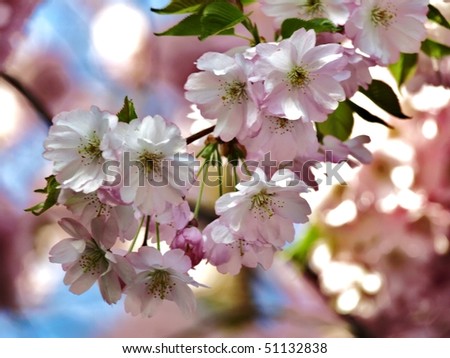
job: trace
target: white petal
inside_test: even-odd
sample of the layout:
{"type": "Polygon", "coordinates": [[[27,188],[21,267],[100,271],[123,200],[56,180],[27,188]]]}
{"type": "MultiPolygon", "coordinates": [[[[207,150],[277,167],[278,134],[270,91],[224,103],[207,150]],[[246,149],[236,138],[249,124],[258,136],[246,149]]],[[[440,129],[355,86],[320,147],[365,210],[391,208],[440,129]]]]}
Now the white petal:
{"type": "Polygon", "coordinates": [[[65,231],[74,238],[88,240],[92,237],[91,236],[87,229],[77,221],[71,218],[63,218],[58,222],[59,224],[63,229],[65,231]]]}
{"type": "Polygon", "coordinates": [[[293,222],[298,223],[304,223],[309,220],[307,215],[311,214],[311,209],[309,205],[306,200],[302,198],[295,192],[285,192],[277,194],[277,199],[281,201],[282,205],[275,206],[274,211],[279,215],[293,222]]]}
{"type": "Polygon", "coordinates": [[[80,256],[80,255],[84,250],[86,245],[86,241],[79,239],[64,239],[56,244],[52,247],[49,253],[50,256],[49,261],[53,263],[62,263],[60,264],[75,262],[80,256]]]}
{"type": "Polygon", "coordinates": [[[179,249],[173,249],[166,252],[163,256],[163,267],[171,268],[181,273],[186,273],[192,266],[191,261],[189,257],[185,255],[184,251],[179,249]]]}
{"type": "Polygon", "coordinates": [[[91,225],[92,233],[97,242],[101,243],[105,249],[109,249],[115,244],[118,234],[118,227],[115,218],[110,217],[106,222],[104,217],[97,217],[92,220],[91,225]]]}
{"type": "Polygon", "coordinates": [[[191,289],[183,282],[174,278],[173,281],[176,285],[174,286],[173,299],[180,308],[183,313],[187,315],[191,315],[195,311],[196,307],[196,300],[194,295],[191,289]]]}
{"type": "Polygon", "coordinates": [[[71,292],[78,295],[83,293],[90,289],[97,280],[99,276],[100,275],[93,275],[89,272],[85,273],[84,273],[77,279],[71,284],[70,289],[71,292]]]}
{"type": "Polygon", "coordinates": [[[121,298],[122,292],[120,283],[119,279],[117,275],[114,271],[110,271],[99,277],[99,287],[101,294],[103,298],[108,304],[112,304],[117,302],[121,298]]]}

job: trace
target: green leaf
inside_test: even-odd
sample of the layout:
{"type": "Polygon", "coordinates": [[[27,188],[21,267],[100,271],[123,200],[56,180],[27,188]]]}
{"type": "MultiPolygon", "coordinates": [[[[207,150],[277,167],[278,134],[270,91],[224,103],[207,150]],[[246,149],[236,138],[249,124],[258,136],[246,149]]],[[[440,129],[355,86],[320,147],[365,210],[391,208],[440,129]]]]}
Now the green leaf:
{"type": "Polygon", "coordinates": [[[210,36],[220,34],[234,34],[234,26],[242,22],[247,18],[238,8],[227,2],[214,2],[207,5],[203,10],[201,20],[202,32],[199,38],[202,40],[210,36]]]}
{"type": "Polygon", "coordinates": [[[428,8],[429,10],[427,16],[430,20],[448,29],[450,29],[450,24],[447,20],[437,8],[430,4],[429,3],[428,8]]]}
{"type": "Polygon", "coordinates": [[[374,123],[378,123],[383,125],[391,129],[393,129],[393,127],[389,124],[380,118],[374,115],[365,109],[359,106],[353,102],[348,100],[348,103],[354,112],[356,112],[360,117],[369,122],[374,123]]]}
{"type": "Polygon", "coordinates": [[[45,178],[47,182],[46,187],[42,189],[35,190],[35,192],[40,193],[47,194],[47,197],[45,201],[35,205],[25,210],[25,211],[30,212],[36,216],[40,215],[52,207],[57,204],[57,200],[60,192],[59,184],[56,180],[54,175],[45,178]]]}
{"type": "Polygon", "coordinates": [[[384,110],[390,114],[398,118],[403,119],[409,119],[410,117],[406,116],[402,111],[397,96],[391,87],[385,83],[379,80],[373,80],[369,86],[367,90],[361,88],[358,90],[370,99],[377,105],[384,110]]]}
{"type": "Polygon", "coordinates": [[[429,39],[426,39],[426,40],[422,42],[421,49],[424,53],[433,58],[440,59],[446,56],[450,55],[450,47],[447,46],[429,39]]]}
{"type": "Polygon", "coordinates": [[[418,53],[412,54],[405,54],[401,53],[399,61],[389,66],[389,69],[391,73],[396,80],[399,87],[405,83],[409,79],[413,76],[417,68],[418,57],[418,53]]]}
{"type": "Polygon", "coordinates": [[[337,32],[341,30],[340,28],[336,26],[329,20],[324,18],[320,18],[308,20],[304,20],[295,18],[291,18],[286,20],[282,23],[281,30],[281,34],[283,38],[287,38],[291,37],[294,32],[301,28],[308,30],[313,29],[316,33],[323,32],[337,32]]]}
{"type": "Polygon", "coordinates": [[[201,14],[192,14],[182,20],[177,24],[165,31],[161,33],[155,33],[155,35],[160,36],[200,36],[202,32],[201,14]]]}
{"type": "Polygon", "coordinates": [[[124,104],[122,108],[117,114],[120,123],[121,122],[130,123],[132,120],[138,118],[138,117],[135,111],[134,105],[132,100],[129,100],[127,96],[126,96],[124,100],[124,104]]]}
{"type": "Polygon", "coordinates": [[[169,5],[162,9],[151,8],[151,12],[152,11],[159,14],[178,14],[193,13],[197,12],[200,8],[211,1],[205,0],[172,0],[169,5]]]}
{"type": "Polygon", "coordinates": [[[320,123],[316,123],[316,127],[318,134],[319,139],[322,140],[323,137],[327,135],[331,135],[343,141],[348,139],[352,131],[354,122],[353,115],[353,111],[349,104],[345,102],[341,102],[338,107],[333,113],[329,115],[327,121],[320,123]]]}
{"type": "Polygon", "coordinates": [[[292,260],[301,264],[301,266],[307,266],[310,252],[314,245],[320,237],[320,231],[317,226],[311,226],[306,233],[304,237],[299,240],[292,246],[286,250],[288,255],[290,256],[292,260]]]}

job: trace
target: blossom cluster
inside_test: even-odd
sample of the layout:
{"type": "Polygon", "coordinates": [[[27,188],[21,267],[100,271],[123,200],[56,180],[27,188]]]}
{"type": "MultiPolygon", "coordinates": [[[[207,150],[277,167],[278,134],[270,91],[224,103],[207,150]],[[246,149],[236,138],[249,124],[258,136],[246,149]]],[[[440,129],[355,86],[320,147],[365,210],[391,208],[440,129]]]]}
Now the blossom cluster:
{"type": "Polygon", "coordinates": [[[318,133],[315,125],[326,121],[342,102],[354,95],[358,88],[367,88],[371,81],[369,67],[395,61],[401,51],[417,51],[424,36],[427,1],[333,1],[297,2],[264,0],[262,10],[280,23],[297,9],[299,18],[326,17],[346,30],[341,34],[318,34],[313,30],[300,29],[281,41],[231,49],[226,53],[207,52],[196,62],[199,72],[190,75],[185,85],[185,97],[214,125],[201,153],[205,161],[201,166],[187,150],[188,139],[183,138],[177,125],[157,115],[124,119],[93,106],[90,110],[77,110],[57,114],[44,145],[44,157],[53,162],[53,172],[59,188],[58,203],[67,207],[77,219],[63,218],[59,224],[71,237],[56,244],[50,252],[50,261],[61,264],[66,274],[64,281],[75,294],[82,294],[97,281],[106,303],[116,303],[124,294],[126,312],[151,316],[162,300],[173,300],[185,313],[193,312],[196,300],[189,286],[201,286],[188,273],[204,260],[215,266],[220,273],[238,274],[243,266],[270,268],[275,253],[294,240],[294,224],[307,222],[311,209],[302,194],[319,187],[313,168],[324,162],[370,163],[372,154],[363,146],[371,140],[365,135],[346,140],[318,133]],[[220,166],[226,159],[234,168],[235,188],[223,195],[220,182],[220,196],[215,204],[216,219],[200,230],[197,219],[204,185],[210,166],[220,166]],[[187,199],[198,179],[202,180],[196,211],[192,212],[187,199]],[[136,247],[139,231],[146,231],[141,247],[136,247]],[[401,31],[401,41],[392,40],[401,31]],[[342,45],[349,38],[353,45],[342,45]]]}
{"type": "Polygon", "coordinates": [[[395,62],[399,59],[400,53],[419,53],[421,43],[426,37],[426,30],[424,25],[426,21],[429,1],[425,0],[325,0],[310,1],[304,0],[299,1],[293,0],[262,0],[262,9],[267,16],[274,17],[279,25],[285,19],[296,17],[307,20],[317,18],[327,18],[337,25],[344,27],[344,35],[353,42],[354,47],[359,49],[376,61],[379,65],[387,65],[395,62]]]}

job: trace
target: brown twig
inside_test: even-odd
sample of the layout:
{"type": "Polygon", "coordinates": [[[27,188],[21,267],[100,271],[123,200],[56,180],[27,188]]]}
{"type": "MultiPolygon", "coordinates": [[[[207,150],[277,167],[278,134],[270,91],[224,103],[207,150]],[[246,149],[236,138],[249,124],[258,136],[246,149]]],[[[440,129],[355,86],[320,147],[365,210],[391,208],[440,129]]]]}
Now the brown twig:
{"type": "Polygon", "coordinates": [[[47,125],[52,125],[52,117],[53,117],[43,103],[37,99],[37,98],[21,81],[14,77],[4,72],[0,72],[0,78],[1,78],[14,88],[25,97],[34,109],[40,116],[42,120],[44,120],[47,125]]]}
{"type": "Polygon", "coordinates": [[[186,138],[186,141],[188,145],[195,141],[196,140],[201,138],[213,132],[215,128],[215,125],[212,126],[201,131],[190,136],[186,138]]]}

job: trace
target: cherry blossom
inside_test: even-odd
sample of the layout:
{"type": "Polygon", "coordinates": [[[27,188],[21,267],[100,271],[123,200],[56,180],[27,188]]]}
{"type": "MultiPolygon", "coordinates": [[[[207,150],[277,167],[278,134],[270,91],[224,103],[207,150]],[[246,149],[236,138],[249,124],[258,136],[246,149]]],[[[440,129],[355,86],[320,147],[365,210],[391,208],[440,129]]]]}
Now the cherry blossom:
{"type": "Polygon", "coordinates": [[[165,300],[174,301],[185,314],[190,314],[195,310],[196,302],[193,292],[188,285],[196,287],[201,286],[186,273],[191,267],[191,263],[189,257],[185,256],[182,250],[176,249],[168,251],[163,255],[157,249],[150,247],[141,247],[137,253],[132,253],[127,256],[128,261],[137,269],[137,275],[133,281],[129,284],[126,290],[125,310],[133,315],[141,314],[145,317],[149,317],[153,315],[160,304],[165,300]]]}
{"type": "Polygon", "coordinates": [[[103,216],[107,218],[111,218],[117,223],[119,232],[118,233],[119,238],[123,240],[131,240],[134,236],[138,228],[139,221],[137,216],[131,205],[122,202],[115,198],[111,201],[111,192],[110,188],[100,188],[98,191],[86,194],[73,192],[71,189],[62,189],[58,198],[58,202],[65,205],[80,221],[84,225],[89,225],[92,219],[98,216],[103,216]]]}
{"type": "Polygon", "coordinates": [[[346,97],[349,98],[353,96],[357,92],[360,87],[367,89],[369,84],[373,81],[370,73],[369,68],[375,65],[375,61],[370,58],[358,53],[352,48],[344,48],[344,55],[347,60],[347,64],[346,68],[351,74],[349,78],[341,82],[341,84],[345,92],[346,97]]]}
{"type": "Polygon", "coordinates": [[[185,86],[186,91],[185,95],[188,100],[196,104],[205,118],[212,119],[217,119],[217,123],[214,134],[223,140],[228,141],[234,138],[243,130],[251,126],[256,119],[257,110],[256,105],[253,101],[248,79],[251,69],[251,62],[245,59],[243,55],[238,53],[233,56],[225,54],[209,52],[200,57],[197,62],[197,67],[204,72],[191,74],[188,79],[185,86]]]}
{"type": "Polygon", "coordinates": [[[105,221],[105,217],[97,217],[91,222],[92,234],[82,225],[74,219],[68,218],[62,219],[58,224],[72,237],[63,240],[56,244],[50,251],[50,262],[61,264],[66,274],[64,278],[64,283],[70,286],[70,291],[76,294],[81,294],[88,290],[97,280],[101,293],[104,300],[110,304],[115,303],[120,299],[122,292],[122,283],[128,282],[133,276],[133,272],[129,265],[123,257],[119,255],[113,254],[110,250],[116,239],[118,231],[115,221],[111,220],[105,221]]]}
{"type": "Polygon", "coordinates": [[[291,242],[294,238],[293,223],[306,223],[311,210],[306,200],[300,197],[300,193],[307,191],[307,186],[302,182],[288,169],[276,171],[269,182],[262,169],[256,168],[250,181],[242,182],[236,186],[237,192],[228,193],[216,200],[215,209],[224,224],[229,226],[232,231],[245,235],[247,241],[261,241],[279,247],[283,246],[285,242],[291,242]]]}
{"type": "Polygon", "coordinates": [[[264,80],[264,87],[267,94],[264,100],[263,105],[271,114],[293,120],[301,119],[305,122],[312,121],[320,122],[326,120],[328,114],[334,111],[337,107],[339,101],[345,100],[345,93],[339,81],[348,77],[349,73],[344,71],[345,61],[343,54],[343,47],[338,44],[325,44],[316,46],[316,36],[314,31],[301,29],[293,34],[291,38],[281,41],[277,46],[269,44],[259,45],[256,49],[260,57],[256,64],[255,79],[264,80]]]}
{"type": "Polygon", "coordinates": [[[425,0],[364,0],[359,6],[351,15],[345,27],[346,35],[353,40],[354,45],[369,55],[377,59],[379,63],[384,65],[396,62],[401,52],[406,53],[417,53],[420,49],[421,43],[426,37],[425,23],[427,18],[428,6],[429,1],[425,0]]]}
{"type": "Polygon", "coordinates": [[[285,20],[289,18],[299,18],[307,20],[315,18],[328,18],[336,24],[344,25],[348,18],[350,13],[350,5],[354,2],[350,0],[271,0],[261,0],[261,6],[262,10],[268,17],[275,17],[276,24],[279,25],[285,20]]]}
{"type": "Polygon", "coordinates": [[[276,248],[270,244],[258,241],[247,241],[244,236],[234,232],[228,227],[220,222],[220,220],[215,220],[204,229],[206,257],[208,262],[215,266],[220,273],[235,275],[239,273],[242,266],[254,268],[260,264],[264,269],[268,269],[272,264],[273,258],[276,248]]]}
{"type": "Polygon", "coordinates": [[[270,159],[277,162],[279,166],[283,162],[291,160],[297,156],[306,156],[316,152],[320,146],[312,122],[306,122],[295,120],[291,120],[284,118],[275,116],[261,112],[259,122],[260,130],[252,137],[245,138],[245,144],[247,151],[254,152],[258,152],[262,154],[270,153],[270,159]]]}
{"type": "Polygon", "coordinates": [[[186,256],[188,256],[191,260],[192,268],[199,264],[204,257],[203,239],[201,231],[197,227],[191,226],[178,231],[170,245],[171,249],[180,249],[184,251],[186,256]]]}
{"type": "Polygon", "coordinates": [[[166,203],[166,209],[160,214],[156,214],[151,216],[149,228],[149,234],[153,238],[152,242],[156,242],[156,225],[158,225],[159,237],[161,241],[165,241],[170,246],[177,234],[179,232],[188,226],[189,222],[193,219],[193,214],[190,209],[189,205],[187,201],[183,201],[177,205],[173,205],[166,203]]]}
{"type": "Polygon", "coordinates": [[[53,120],[53,125],[50,129],[49,134],[44,143],[45,151],[43,155],[47,159],[53,161],[53,172],[62,188],[69,188],[77,192],[89,193],[98,189],[108,177],[103,170],[103,165],[105,161],[102,155],[104,148],[104,144],[103,140],[106,134],[116,126],[118,120],[117,117],[107,112],[101,112],[98,107],[92,106],[89,111],[81,110],[76,110],[69,112],[63,112],[57,115],[53,120]]]}
{"type": "Polygon", "coordinates": [[[122,200],[126,202],[132,202],[134,207],[145,215],[149,215],[161,213],[166,210],[166,203],[173,204],[180,204],[187,190],[193,184],[193,158],[185,153],[186,141],[181,136],[179,128],[175,125],[167,122],[159,115],[153,117],[149,116],[142,119],[135,119],[130,123],[126,132],[122,153],[121,164],[123,177],[120,192],[122,200]]]}
{"type": "Polygon", "coordinates": [[[336,163],[342,161],[348,161],[352,165],[356,165],[349,158],[350,154],[352,156],[360,162],[364,164],[369,164],[372,160],[372,153],[363,145],[370,142],[370,138],[366,135],[361,135],[343,142],[337,138],[329,135],[324,137],[322,150],[326,152],[328,151],[330,155],[326,155],[327,161],[335,162],[336,163]]]}

